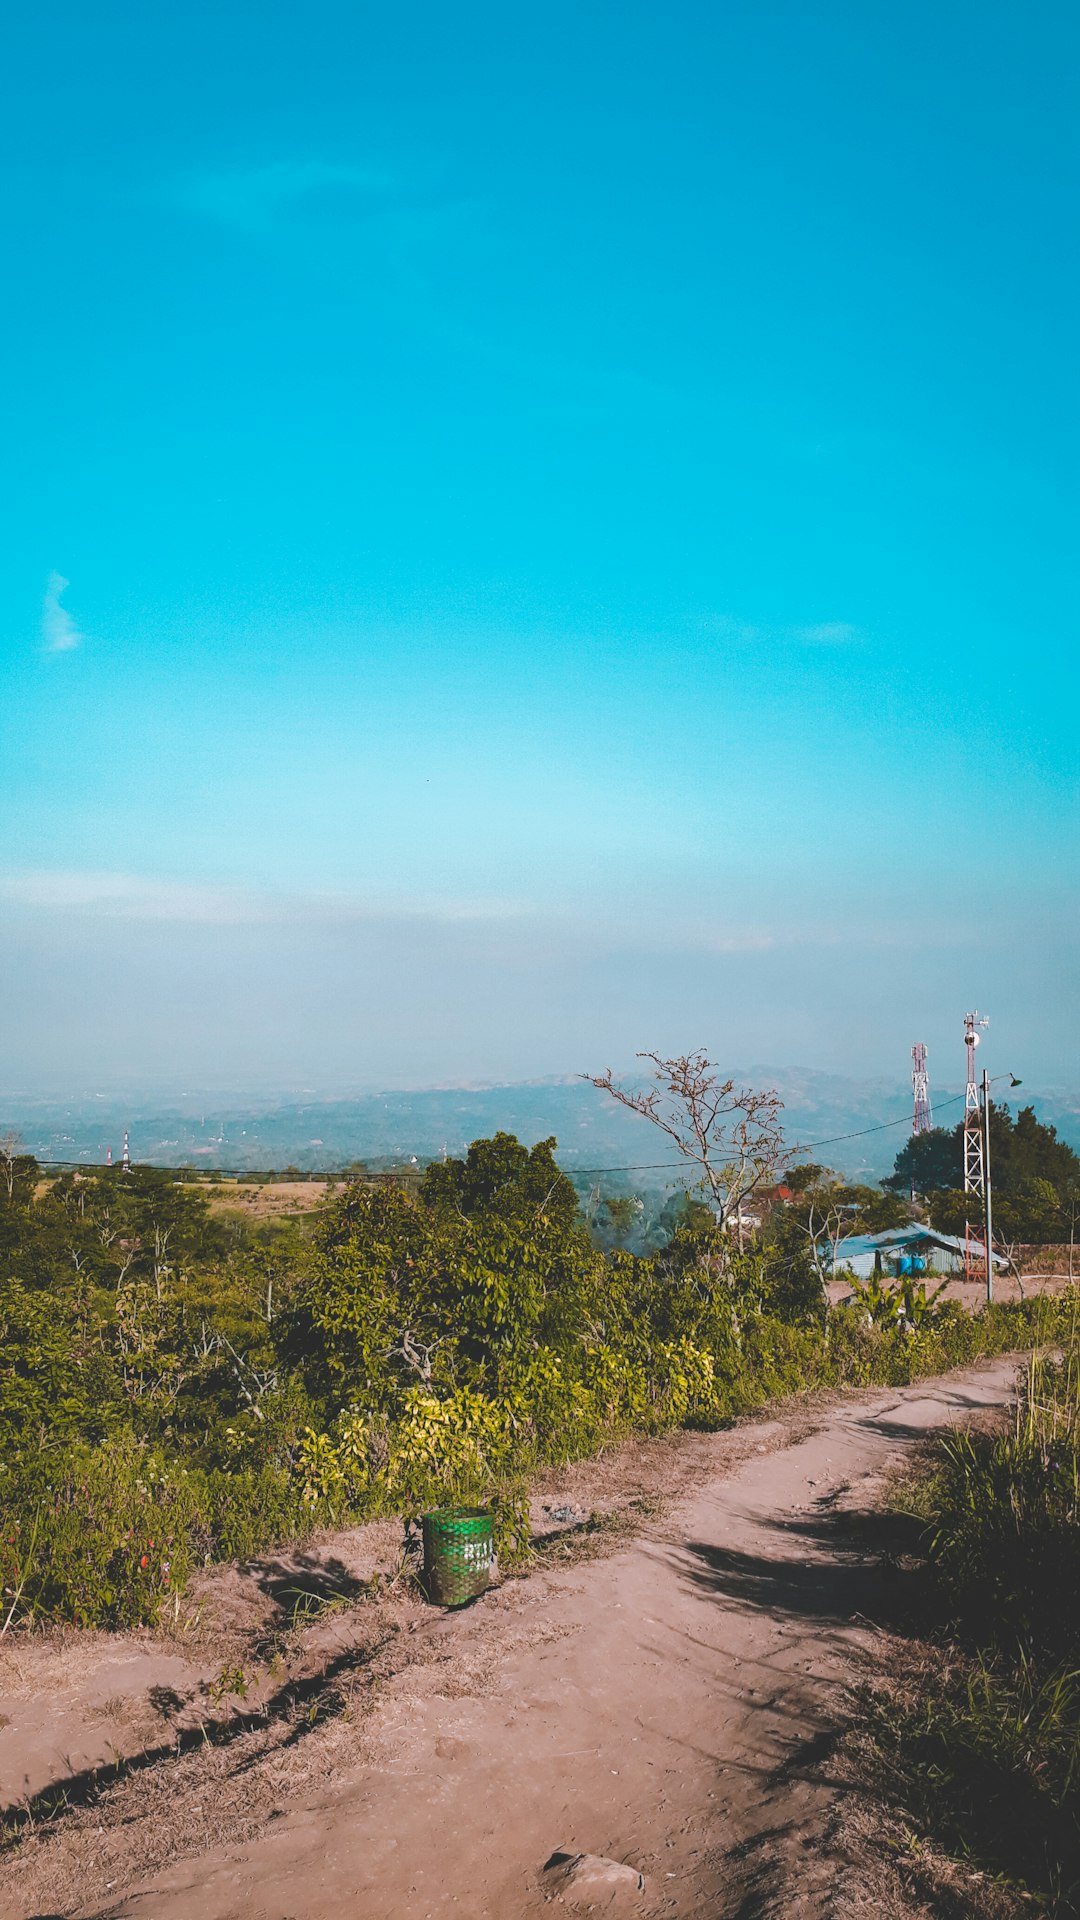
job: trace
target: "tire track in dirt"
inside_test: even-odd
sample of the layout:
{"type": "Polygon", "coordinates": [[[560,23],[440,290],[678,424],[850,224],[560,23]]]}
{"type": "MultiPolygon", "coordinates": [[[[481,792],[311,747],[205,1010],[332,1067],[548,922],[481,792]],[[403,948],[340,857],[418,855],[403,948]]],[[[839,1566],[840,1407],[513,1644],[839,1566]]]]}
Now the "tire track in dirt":
{"type": "Polygon", "coordinates": [[[400,1636],[409,1652],[332,1724],[270,1753],[193,1754],[132,1785],[133,1800],[96,1833],[91,1816],[29,1851],[0,1904],[3,1920],[61,1914],[76,1920],[329,1920],[349,1913],[376,1920],[528,1920],[548,1906],[541,1868],[556,1849],[626,1860],[647,1877],[641,1920],[751,1920],[751,1916],[835,1914],[854,1872],[828,1845],[841,1793],[826,1762],[846,1712],[850,1682],[896,1603],[895,1578],[881,1559],[872,1519],[883,1478],[926,1433],[1006,1402],[1016,1360],[1001,1360],[909,1389],[848,1395],[808,1416],[744,1427],[737,1436],[691,1436],[695,1475],[663,1518],[609,1556],[509,1583],[469,1609],[400,1636]],[[138,1837],[171,1820],[179,1830],[172,1860],[155,1870],[138,1837]],[[725,1462],[721,1442],[738,1440],[737,1458],[725,1462]]]}

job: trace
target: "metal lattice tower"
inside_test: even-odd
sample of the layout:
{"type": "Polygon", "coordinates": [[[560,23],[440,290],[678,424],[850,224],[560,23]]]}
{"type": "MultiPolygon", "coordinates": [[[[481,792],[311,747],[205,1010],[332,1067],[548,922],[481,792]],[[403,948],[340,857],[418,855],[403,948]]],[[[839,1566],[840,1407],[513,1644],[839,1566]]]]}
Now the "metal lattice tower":
{"type": "Polygon", "coordinates": [[[123,1173],[126,1174],[130,1172],[129,1142],[129,1135],[125,1129],[123,1144],[123,1149],[121,1167],[123,1173]]]}
{"type": "Polygon", "coordinates": [[[981,1017],[976,1010],[964,1016],[967,1065],[963,1142],[964,1148],[964,1191],[981,1196],[985,1196],[985,1173],[982,1120],[975,1068],[975,1050],[980,1042],[980,1029],[985,1030],[989,1024],[988,1018],[981,1017]]]}
{"type": "Polygon", "coordinates": [[[930,1131],[933,1125],[927,1068],[927,1049],[924,1043],[916,1043],[912,1049],[912,1078],[914,1103],[912,1133],[916,1135],[930,1131]]]}

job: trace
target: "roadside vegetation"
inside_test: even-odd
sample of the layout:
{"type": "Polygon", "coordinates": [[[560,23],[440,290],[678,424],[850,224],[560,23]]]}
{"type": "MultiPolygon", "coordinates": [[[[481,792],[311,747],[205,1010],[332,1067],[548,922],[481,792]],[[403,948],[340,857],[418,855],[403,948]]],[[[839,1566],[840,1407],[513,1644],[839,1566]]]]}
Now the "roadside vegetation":
{"type": "Polygon", "coordinates": [[[11,1154],[0,1193],[0,1630],[48,1621],[114,1626],[154,1620],[175,1607],[193,1570],[216,1559],[254,1556],[320,1527],[457,1500],[493,1499],[505,1558],[525,1544],[524,1477],[536,1466],[584,1456],[631,1434],[720,1425],[777,1397],[835,1384],[897,1383],[1031,1341],[1031,1312],[1000,1305],[976,1317],[939,1305],[909,1319],[871,1314],[862,1303],[827,1312],[811,1239],[794,1215],[740,1250],[711,1210],[687,1199],[674,1206],[665,1243],[645,1256],[597,1243],[547,1140],[530,1150],[500,1134],[410,1183],[351,1181],[331,1190],[303,1223],[215,1215],[201,1187],[138,1167],[43,1179],[31,1158],[11,1154]]]}
{"type": "Polygon", "coordinates": [[[966,1913],[990,1916],[1036,1910],[1069,1917],[1080,1911],[1080,1399],[1080,1313],[1074,1292],[1055,1305],[1041,1302],[1032,1330],[1038,1344],[1023,1373],[1015,1416],[1007,1429],[957,1431],[938,1440],[915,1486],[904,1489],[902,1505],[920,1521],[931,1591],[932,1642],[917,1648],[873,1704],[871,1729],[885,1791],[912,1834],[916,1868],[925,1847],[969,1870],[966,1913]]]}

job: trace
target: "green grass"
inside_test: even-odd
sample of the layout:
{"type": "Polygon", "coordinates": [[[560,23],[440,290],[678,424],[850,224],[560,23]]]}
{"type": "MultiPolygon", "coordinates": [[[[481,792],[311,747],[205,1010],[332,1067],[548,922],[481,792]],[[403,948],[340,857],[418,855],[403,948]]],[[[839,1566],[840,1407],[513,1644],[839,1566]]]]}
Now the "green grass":
{"type": "Polygon", "coordinates": [[[1080,1912],[1080,1342],[1075,1299],[1042,1328],[1062,1341],[1058,1351],[1036,1351],[1025,1370],[1014,1420],[1002,1433],[968,1431],[944,1437],[917,1495],[929,1568],[936,1588],[942,1655],[876,1714],[874,1733],[896,1785],[895,1798],[923,1837],[1005,1882],[1039,1909],[1063,1918],[1080,1912]]]}

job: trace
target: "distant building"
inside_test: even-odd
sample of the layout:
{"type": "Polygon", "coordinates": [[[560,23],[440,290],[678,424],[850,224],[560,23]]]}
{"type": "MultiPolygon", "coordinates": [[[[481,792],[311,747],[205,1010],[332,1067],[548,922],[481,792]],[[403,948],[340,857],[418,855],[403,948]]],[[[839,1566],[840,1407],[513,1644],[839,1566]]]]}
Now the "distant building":
{"type": "MultiPolygon", "coordinates": [[[[831,1251],[833,1274],[848,1272],[865,1279],[875,1273],[896,1276],[932,1272],[944,1275],[964,1273],[968,1259],[984,1263],[983,1242],[972,1239],[969,1243],[920,1223],[872,1234],[858,1234],[823,1243],[822,1249],[826,1262],[831,1251]]],[[[1003,1256],[994,1254],[994,1267],[1003,1268],[1008,1264],[1003,1256]]]]}
{"type": "Polygon", "coordinates": [[[725,1217],[725,1225],[730,1230],[758,1231],[767,1217],[779,1207],[791,1204],[795,1197],[794,1191],[783,1183],[756,1190],[746,1203],[728,1213],[725,1217]]]}

